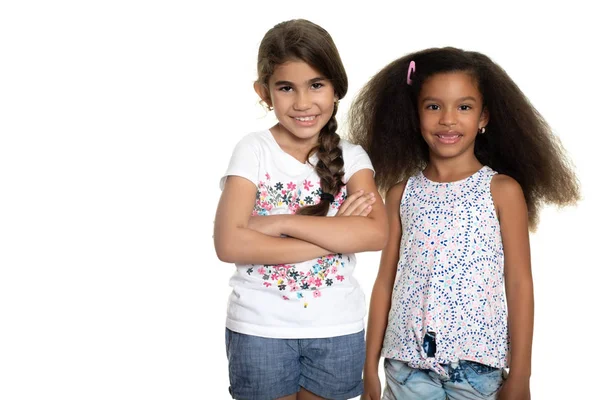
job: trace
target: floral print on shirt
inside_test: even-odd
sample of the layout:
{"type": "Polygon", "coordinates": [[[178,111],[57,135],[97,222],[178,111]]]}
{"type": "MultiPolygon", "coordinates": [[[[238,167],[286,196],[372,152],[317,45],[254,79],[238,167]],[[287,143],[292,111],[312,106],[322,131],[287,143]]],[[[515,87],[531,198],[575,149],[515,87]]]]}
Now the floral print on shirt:
{"type": "MultiPolygon", "coordinates": [[[[343,269],[346,265],[345,256],[341,254],[331,254],[314,260],[314,264],[309,269],[298,270],[294,264],[265,265],[256,265],[246,271],[248,275],[259,277],[264,281],[263,286],[281,291],[283,300],[299,300],[303,302],[304,309],[308,307],[308,299],[321,297],[323,289],[344,281],[343,269]]],[[[264,181],[259,181],[255,205],[252,212],[252,216],[261,216],[281,214],[295,214],[301,207],[318,204],[322,193],[319,182],[315,182],[305,179],[302,183],[292,182],[272,182],[270,174],[266,172],[264,181]]],[[[344,185],[330,206],[330,210],[339,208],[347,198],[347,191],[344,185]]]]}
{"type": "MultiPolygon", "coordinates": [[[[322,192],[319,182],[313,182],[305,179],[302,183],[291,182],[278,182],[272,183],[270,174],[266,172],[264,181],[259,181],[255,206],[252,213],[253,216],[262,215],[285,214],[295,214],[299,208],[312,205],[319,203],[322,192]]],[[[329,207],[337,210],[345,200],[347,196],[346,188],[344,185],[329,207]]]]}

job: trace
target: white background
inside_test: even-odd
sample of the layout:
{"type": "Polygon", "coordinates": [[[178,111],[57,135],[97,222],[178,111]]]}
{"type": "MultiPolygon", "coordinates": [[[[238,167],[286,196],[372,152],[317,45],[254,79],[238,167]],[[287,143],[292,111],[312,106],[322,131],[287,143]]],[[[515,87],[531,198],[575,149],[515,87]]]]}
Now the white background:
{"type": "MultiPolygon", "coordinates": [[[[598,222],[597,154],[599,145],[597,43],[600,33],[594,13],[580,1],[561,2],[559,6],[528,2],[391,2],[367,1],[356,7],[348,2],[306,1],[215,2],[207,6],[198,1],[72,1],[36,2],[23,0],[0,4],[0,399],[227,399],[227,367],[224,342],[224,320],[232,266],[217,261],[212,242],[213,219],[220,192],[217,185],[235,143],[247,132],[268,127],[274,122],[259,105],[252,88],[258,44],[267,30],[280,21],[302,16],[324,26],[335,39],[349,75],[350,89],[340,108],[343,133],[345,112],[357,90],[384,65],[408,52],[434,46],[449,45],[484,52],[504,67],[553,127],[574,160],[585,197],[578,207],[561,210],[545,208],[538,233],[531,234],[536,303],[532,390],[534,399],[580,399],[595,388],[598,364],[598,222]]],[[[378,267],[379,253],[360,253],[357,275],[368,297],[378,267]]]]}

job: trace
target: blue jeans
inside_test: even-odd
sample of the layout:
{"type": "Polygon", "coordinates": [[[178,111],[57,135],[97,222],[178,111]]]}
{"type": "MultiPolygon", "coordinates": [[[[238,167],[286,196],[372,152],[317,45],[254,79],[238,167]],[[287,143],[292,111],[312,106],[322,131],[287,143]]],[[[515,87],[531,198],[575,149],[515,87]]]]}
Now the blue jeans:
{"type": "Polygon", "coordinates": [[[470,361],[462,361],[461,362],[443,365],[450,378],[445,378],[430,370],[424,370],[411,368],[404,362],[385,358],[384,365],[386,380],[386,385],[383,395],[383,400],[443,400],[447,399],[454,400],[467,400],[496,399],[496,396],[504,381],[503,370],[470,361]]]}
{"type": "Polygon", "coordinates": [[[226,346],[229,363],[230,393],[235,400],[272,400],[298,392],[301,387],[321,397],[337,400],[346,400],[360,395],[363,391],[362,372],[365,356],[365,348],[364,331],[337,337],[312,339],[281,339],[267,338],[243,334],[226,329],[226,346]]]}

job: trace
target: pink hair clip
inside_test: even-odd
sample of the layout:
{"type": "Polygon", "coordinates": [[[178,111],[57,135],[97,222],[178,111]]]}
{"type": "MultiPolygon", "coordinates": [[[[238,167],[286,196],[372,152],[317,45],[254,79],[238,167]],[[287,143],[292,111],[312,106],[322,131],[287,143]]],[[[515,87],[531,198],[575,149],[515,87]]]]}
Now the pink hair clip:
{"type": "Polygon", "coordinates": [[[412,84],[411,73],[414,73],[416,70],[416,66],[414,61],[411,61],[409,65],[408,71],[407,74],[407,84],[410,85],[412,84]]]}

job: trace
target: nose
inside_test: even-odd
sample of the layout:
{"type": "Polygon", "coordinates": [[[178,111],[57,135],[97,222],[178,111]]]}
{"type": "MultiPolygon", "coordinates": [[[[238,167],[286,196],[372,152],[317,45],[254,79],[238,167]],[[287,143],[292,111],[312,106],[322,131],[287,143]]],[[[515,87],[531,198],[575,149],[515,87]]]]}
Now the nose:
{"type": "Polygon", "coordinates": [[[299,111],[308,110],[311,106],[311,99],[310,94],[306,91],[302,90],[298,90],[295,99],[294,105],[294,109],[299,111]]]}
{"type": "Polygon", "coordinates": [[[457,119],[456,114],[454,109],[447,109],[442,112],[439,123],[442,125],[450,127],[457,124],[457,119]]]}

